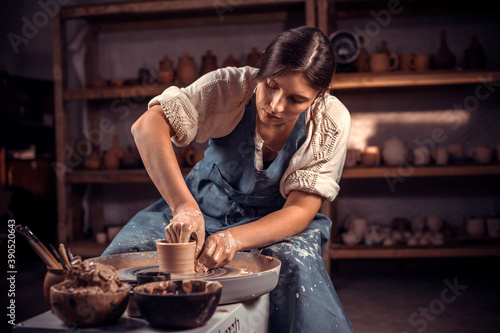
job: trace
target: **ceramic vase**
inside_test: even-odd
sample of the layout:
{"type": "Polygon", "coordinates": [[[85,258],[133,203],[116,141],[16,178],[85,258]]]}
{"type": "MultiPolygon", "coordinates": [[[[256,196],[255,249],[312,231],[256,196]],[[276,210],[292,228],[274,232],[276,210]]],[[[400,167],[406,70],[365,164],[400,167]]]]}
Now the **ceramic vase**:
{"type": "Polygon", "coordinates": [[[433,64],[434,68],[439,69],[450,69],[454,68],[456,63],[456,59],[452,52],[449,50],[447,42],[447,36],[445,31],[442,31],[440,37],[440,46],[437,52],[433,58],[433,64]]]}
{"type": "Polygon", "coordinates": [[[485,56],[484,51],[482,45],[478,41],[477,37],[475,36],[471,38],[471,43],[469,47],[465,51],[465,68],[469,69],[480,68],[484,68],[486,65],[485,56]]]}
{"type": "Polygon", "coordinates": [[[113,140],[112,146],[104,155],[104,165],[105,169],[110,170],[115,170],[119,169],[121,162],[122,157],[123,159],[123,151],[119,146],[119,141],[118,136],[114,135],[113,140]]]}
{"type": "Polygon", "coordinates": [[[182,55],[178,60],[177,73],[177,80],[180,85],[188,85],[192,83],[196,80],[196,76],[197,72],[196,70],[196,66],[192,57],[187,54],[182,55]]]}
{"type": "Polygon", "coordinates": [[[383,148],[382,153],[382,157],[386,165],[396,166],[408,160],[409,151],[404,141],[396,137],[393,137],[385,142],[383,148]]]}
{"type": "Polygon", "coordinates": [[[173,63],[169,57],[168,56],[164,56],[161,60],[159,64],[159,67],[157,75],[159,80],[163,83],[168,83],[172,82],[175,78],[175,73],[173,63]]]}
{"type": "Polygon", "coordinates": [[[257,49],[256,47],[253,47],[250,53],[248,54],[247,59],[247,64],[245,65],[258,68],[259,66],[259,65],[261,54],[257,49]]]}
{"type": "Polygon", "coordinates": [[[200,71],[200,76],[215,70],[218,69],[216,56],[212,54],[211,50],[208,50],[202,58],[202,63],[200,71]]]}

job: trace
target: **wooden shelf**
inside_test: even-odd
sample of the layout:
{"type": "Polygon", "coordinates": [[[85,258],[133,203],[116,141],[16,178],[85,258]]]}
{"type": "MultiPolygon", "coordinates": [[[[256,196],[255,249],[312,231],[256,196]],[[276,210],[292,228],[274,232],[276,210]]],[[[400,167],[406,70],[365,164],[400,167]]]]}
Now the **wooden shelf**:
{"type": "Polygon", "coordinates": [[[340,73],[335,75],[332,82],[332,90],[344,89],[363,88],[403,87],[442,85],[471,84],[476,84],[500,81],[500,71],[471,71],[449,70],[431,70],[420,73],[412,72],[367,73],[340,73]]]}
{"type": "Polygon", "coordinates": [[[330,258],[335,259],[379,259],[402,258],[435,258],[468,257],[477,257],[500,256],[500,245],[462,245],[446,246],[424,247],[396,246],[369,246],[363,245],[351,246],[334,244],[330,249],[330,258]]]}
{"type": "Polygon", "coordinates": [[[156,85],[145,85],[129,86],[113,87],[91,88],[80,88],[64,89],[64,100],[82,100],[117,99],[147,97],[153,97],[159,95],[172,84],[158,84],[156,85]]]}
{"type": "Polygon", "coordinates": [[[424,166],[418,167],[416,166],[411,169],[407,167],[391,167],[387,166],[375,167],[362,167],[344,168],[342,176],[343,179],[360,179],[373,178],[400,177],[426,177],[461,176],[497,175],[500,175],[500,164],[495,165],[468,165],[446,166],[424,166]]]}
{"type": "MultiPolygon", "coordinates": [[[[122,169],[120,170],[77,170],[67,173],[66,177],[66,181],[73,184],[84,183],[101,183],[105,184],[122,183],[150,183],[151,180],[145,169],[122,169]]],[[[180,169],[184,176],[188,174],[191,168],[184,167],[180,169]]]]}

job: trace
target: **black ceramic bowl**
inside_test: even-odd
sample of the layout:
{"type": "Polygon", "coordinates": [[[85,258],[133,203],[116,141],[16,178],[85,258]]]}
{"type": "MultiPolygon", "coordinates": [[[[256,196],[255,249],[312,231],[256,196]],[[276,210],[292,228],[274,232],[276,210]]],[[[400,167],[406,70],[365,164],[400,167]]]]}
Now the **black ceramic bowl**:
{"type": "Polygon", "coordinates": [[[134,288],[134,296],[143,318],[147,320],[152,326],[160,328],[181,328],[185,329],[203,326],[213,315],[219,303],[222,289],[222,283],[215,281],[189,280],[175,280],[173,281],[166,281],[152,282],[140,285],[134,288]]]}

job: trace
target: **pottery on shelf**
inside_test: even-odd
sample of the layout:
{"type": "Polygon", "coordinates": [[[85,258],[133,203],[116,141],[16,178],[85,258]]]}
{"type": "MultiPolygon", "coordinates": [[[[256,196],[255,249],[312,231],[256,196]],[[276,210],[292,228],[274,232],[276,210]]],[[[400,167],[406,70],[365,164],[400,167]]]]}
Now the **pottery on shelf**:
{"type": "Polygon", "coordinates": [[[409,155],[409,151],[404,141],[396,137],[393,137],[385,142],[382,151],[382,157],[386,165],[396,166],[406,162],[409,155]]]}
{"type": "Polygon", "coordinates": [[[192,57],[187,54],[183,54],[178,60],[177,73],[177,79],[179,84],[184,85],[188,85],[192,83],[196,80],[197,72],[195,63],[192,57]]]}
{"type": "Polygon", "coordinates": [[[168,56],[164,56],[160,61],[157,75],[159,80],[163,83],[168,83],[172,82],[175,78],[175,74],[173,62],[171,60],[168,56]]]}
{"type": "Polygon", "coordinates": [[[85,159],[84,164],[85,168],[91,170],[97,170],[100,168],[101,164],[101,158],[97,152],[96,151],[92,151],[90,155],[85,159]]]}
{"type": "Polygon", "coordinates": [[[230,54],[225,60],[222,66],[223,67],[240,67],[240,63],[236,60],[232,54],[230,54]]]}
{"type": "Polygon", "coordinates": [[[217,62],[217,58],[216,56],[212,54],[211,50],[207,50],[205,54],[202,58],[202,62],[200,72],[200,76],[215,70],[218,69],[217,62]]]}
{"type": "Polygon", "coordinates": [[[360,47],[360,51],[357,58],[356,57],[355,64],[354,64],[358,72],[369,72],[370,70],[370,55],[366,47],[364,38],[361,35],[359,38],[360,47]]]}
{"type": "Polygon", "coordinates": [[[258,68],[259,66],[261,54],[256,47],[253,47],[251,51],[248,55],[247,57],[247,61],[246,65],[249,66],[258,68]]]}
{"type": "Polygon", "coordinates": [[[136,147],[132,144],[128,144],[126,150],[123,155],[122,162],[124,168],[132,169],[141,167],[141,158],[139,153],[136,147]]]}
{"type": "Polygon", "coordinates": [[[454,68],[456,63],[456,59],[453,53],[449,50],[447,42],[447,36],[445,31],[442,31],[440,37],[440,46],[437,52],[433,57],[433,65],[435,69],[450,69],[454,68]]]}
{"type": "Polygon", "coordinates": [[[477,37],[475,36],[471,38],[471,43],[469,47],[465,51],[465,68],[469,69],[480,68],[484,68],[486,65],[485,56],[484,51],[482,45],[478,41],[477,37]]]}
{"type": "Polygon", "coordinates": [[[114,135],[112,143],[113,141],[112,146],[104,155],[104,168],[108,170],[115,170],[119,169],[123,155],[123,151],[119,146],[119,140],[117,135],[114,135]]]}

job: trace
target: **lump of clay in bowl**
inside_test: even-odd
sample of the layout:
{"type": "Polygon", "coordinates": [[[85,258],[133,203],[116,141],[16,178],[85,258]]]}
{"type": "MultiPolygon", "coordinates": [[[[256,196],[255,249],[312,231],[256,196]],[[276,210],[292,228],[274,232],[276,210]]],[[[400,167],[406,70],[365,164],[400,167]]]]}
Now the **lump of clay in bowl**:
{"type": "Polygon", "coordinates": [[[185,329],[203,326],[213,315],[219,303],[222,287],[222,283],[215,281],[191,280],[178,280],[174,281],[164,281],[147,283],[134,288],[134,296],[139,307],[141,314],[152,326],[160,328],[181,328],[185,329]]]}
{"type": "Polygon", "coordinates": [[[51,287],[50,297],[51,307],[56,316],[66,324],[72,326],[90,327],[115,323],[121,317],[127,306],[130,288],[128,284],[121,282],[115,269],[111,266],[93,262],[84,261],[73,266],[69,270],[66,279],[62,282],[51,287]]]}

